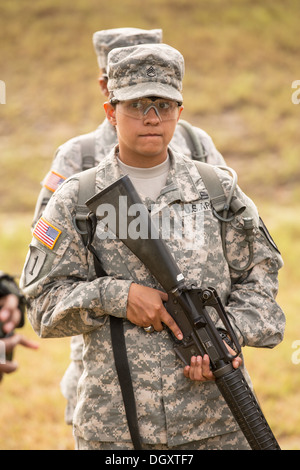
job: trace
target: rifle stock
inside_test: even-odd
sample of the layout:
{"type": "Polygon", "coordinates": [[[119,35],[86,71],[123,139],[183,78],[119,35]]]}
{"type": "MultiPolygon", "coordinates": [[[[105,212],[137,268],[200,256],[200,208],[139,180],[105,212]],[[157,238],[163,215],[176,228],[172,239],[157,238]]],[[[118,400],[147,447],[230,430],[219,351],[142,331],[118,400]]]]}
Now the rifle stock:
{"type": "Polygon", "coordinates": [[[175,353],[185,364],[189,364],[192,356],[208,354],[211,368],[215,377],[216,385],[224,398],[250,446],[254,450],[281,450],[271,430],[255,397],[245,379],[240,369],[234,369],[232,361],[241,351],[238,341],[231,326],[225,310],[214,288],[199,289],[186,286],[184,278],[167,245],[159,235],[151,220],[148,212],[139,197],[129,178],[126,175],[85,203],[98,219],[104,219],[104,212],[98,209],[102,206],[111,205],[116,209],[116,220],[108,227],[141,261],[149,270],[168,294],[168,301],[165,306],[180,328],[183,334],[183,340],[179,341],[172,335],[175,353]],[[140,220],[147,229],[144,233],[144,237],[130,237],[124,227],[128,228],[134,217],[130,207],[138,208],[140,220]],[[231,341],[237,355],[231,355],[226,347],[218,329],[212,319],[210,309],[213,309],[222,325],[222,330],[231,341]],[[120,211],[120,198],[126,198],[127,207],[123,205],[120,211]]]}

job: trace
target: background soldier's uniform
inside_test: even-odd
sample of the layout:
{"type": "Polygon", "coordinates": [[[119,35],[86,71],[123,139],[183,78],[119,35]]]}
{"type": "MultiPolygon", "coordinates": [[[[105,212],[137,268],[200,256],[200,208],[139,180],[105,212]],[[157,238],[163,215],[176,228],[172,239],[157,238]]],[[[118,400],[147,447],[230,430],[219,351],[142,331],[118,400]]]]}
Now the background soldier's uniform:
{"type": "MultiPolygon", "coordinates": [[[[136,400],[141,435],[145,443],[175,446],[237,431],[237,425],[214,382],[195,382],[184,378],[182,364],[176,357],[167,330],[150,334],[126,320],[127,295],[131,283],[135,282],[155,288],[160,288],[145,266],[117,239],[98,240],[104,228],[98,222],[94,244],[108,277],[96,278],[92,257],[86,250],[81,237],[74,228],[73,222],[78,193],[78,177],[74,176],[55,192],[43,215],[43,223],[50,228],[51,240],[41,242],[39,231],[33,237],[22,277],[22,285],[30,300],[29,318],[36,332],[43,337],[59,337],[84,333],[84,372],[80,380],[78,402],[74,417],[74,432],[77,437],[89,441],[114,442],[130,442],[130,437],[112,352],[109,324],[110,315],[124,318],[125,337],[136,400]]],[[[275,301],[277,290],[277,273],[282,264],[280,255],[260,230],[258,214],[249,199],[237,188],[236,194],[252,212],[255,221],[254,256],[250,268],[243,274],[230,270],[224,256],[220,235],[219,222],[212,212],[210,204],[201,204],[208,195],[193,161],[170,151],[171,167],[166,186],[154,203],[161,217],[171,214],[171,224],[179,213],[174,206],[194,203],[203,213],[203,232],[197,234],[192,251],[189,238],[166,240],[187,281],[201,287],[211,286],[216,288],[228,312],[241,345],[256,347],[273,347],[282,340],[285,322],[283,313],[275,301]]],[[[228,224],[226,237],[228,258],[234,265],[243,266],[247,261],[249,253],[244,243],[241,215],[228,224]]],[[[121,177],[114,151],[97,167],[96,192],[100,191],[121,177]]],[[[216,170],[228,194],[232,179],[221,170],[216,170]]],[[[154,202],[144,198],[147,207],[154,202]]],[[[244,446],[244,439],[234,447],[244,446]]],[[[190,217],[196,217],[197,213],[191,212],[190,217]]]]}

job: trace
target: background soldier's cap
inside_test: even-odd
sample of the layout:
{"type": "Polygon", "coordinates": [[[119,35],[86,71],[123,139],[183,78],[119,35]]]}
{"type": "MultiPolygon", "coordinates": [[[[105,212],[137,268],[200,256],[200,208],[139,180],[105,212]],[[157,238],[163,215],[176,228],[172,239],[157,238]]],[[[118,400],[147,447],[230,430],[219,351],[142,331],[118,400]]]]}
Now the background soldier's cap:
{"type": "Polygon", "coordinates": [[[160,29],[145,30],[137,28],[117,28],[115,29],[104,30],[95,32],[93,36],[93,43],[97,57],[98,62],[100,69],[105,69],[107,65],[107,56],[111,49],[149,43],[162,43],[162,30],[160,29]]]}
{"type": "Polygon", "coordinates": [[[146,44],[130,47],[113,49],[108,56],[108,81],[107,85],[112,101],[123,101],[150,96],[155,96],[174,100],[182,103],[183,99],[181,94],[184,71],[184,59],[180,52],[168,45],[164,44],[146,44]]]}

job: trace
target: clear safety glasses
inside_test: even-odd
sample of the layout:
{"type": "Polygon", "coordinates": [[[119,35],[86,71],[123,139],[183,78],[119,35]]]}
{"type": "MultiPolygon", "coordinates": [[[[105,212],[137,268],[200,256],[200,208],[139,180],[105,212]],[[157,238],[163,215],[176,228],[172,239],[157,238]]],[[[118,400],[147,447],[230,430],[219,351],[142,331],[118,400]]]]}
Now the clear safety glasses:
{"type": "Polygon", "coordinates": [[[143,119],[152,108],[156,114],[161,121],[165,121],[172,120],[177,118],[177,114],[180,103],[171,100],[158,98],[144,98],[140,99],[125,101],[118,102],[119,110],[121,113],[135,119],[143,119]]]}

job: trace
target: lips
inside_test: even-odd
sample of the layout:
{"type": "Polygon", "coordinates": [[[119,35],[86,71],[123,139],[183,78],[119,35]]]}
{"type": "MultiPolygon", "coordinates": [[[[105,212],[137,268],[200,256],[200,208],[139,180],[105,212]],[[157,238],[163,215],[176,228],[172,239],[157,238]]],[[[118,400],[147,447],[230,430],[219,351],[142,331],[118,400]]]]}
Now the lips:
{"type": "Polygon", "coordinates": [[[146,133],[148,134],[142,134],[139,136],[144,137],[161,137],[161,134],[153,133],[154,134],[150,133],[146,133]]]}

